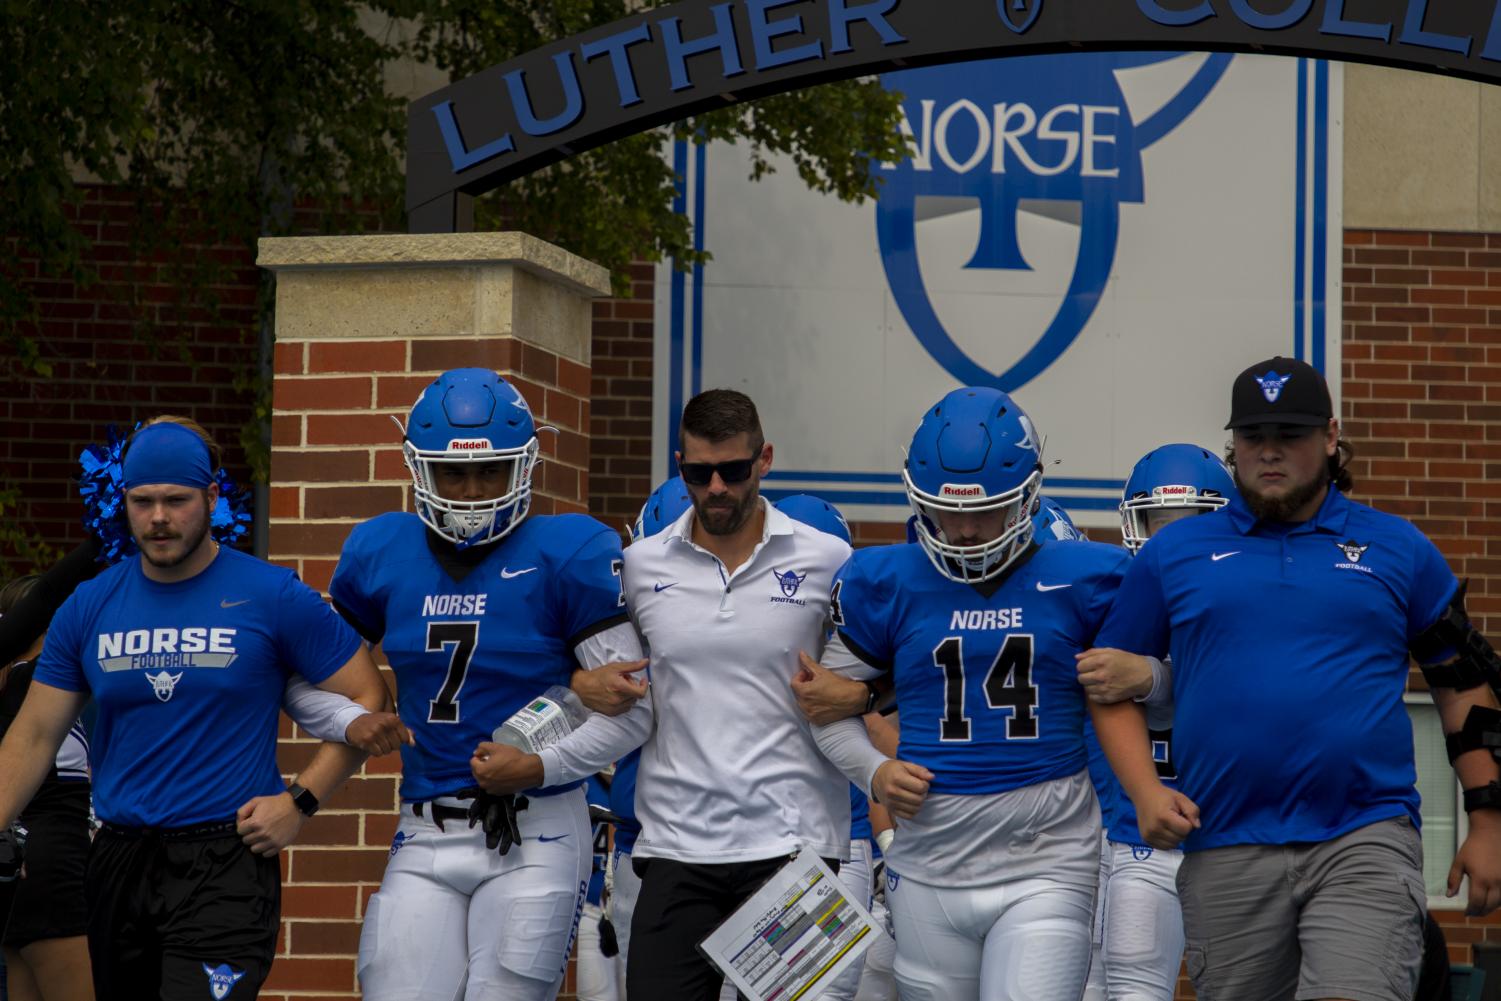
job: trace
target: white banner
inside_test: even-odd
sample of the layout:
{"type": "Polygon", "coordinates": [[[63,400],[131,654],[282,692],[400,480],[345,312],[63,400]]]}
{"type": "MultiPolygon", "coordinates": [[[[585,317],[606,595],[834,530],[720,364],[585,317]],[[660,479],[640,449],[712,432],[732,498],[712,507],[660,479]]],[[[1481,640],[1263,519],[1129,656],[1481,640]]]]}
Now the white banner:
{"type": "Polygon", "coordinates": [[[905,162],[883,166],[879,201],[856,206],[808,191],[787,161],[771,177],[752,183],[745,151],[726,144],[677,145],[673,158],[684,183],[679,203],[713,261],[685,273],[663,264],[657,272],[653,471],[657,482],[671,474],[678,416],[691,394],[717,386],[740,388],[755,400],[777,456],[767,495],[812,492],[838,505],[851,520],[903,521],[908,513],[899,475],[904,449],[924,410],[960,385],[994,385],[1014,395],[1047,440],[1045,491],[1085,525],[1110,526],[1125,476],[1140,455],[1163,442],[1188,441],[1221,451],[1232,377],[1247,365],[1276,354],[1298,357],[1329,373],[1339,406],[1342,78],[1338,64],[1250,55],[1121,53],[1016,58],[903,71],[883,79],[902,99],[916,152],[905,162]]]}

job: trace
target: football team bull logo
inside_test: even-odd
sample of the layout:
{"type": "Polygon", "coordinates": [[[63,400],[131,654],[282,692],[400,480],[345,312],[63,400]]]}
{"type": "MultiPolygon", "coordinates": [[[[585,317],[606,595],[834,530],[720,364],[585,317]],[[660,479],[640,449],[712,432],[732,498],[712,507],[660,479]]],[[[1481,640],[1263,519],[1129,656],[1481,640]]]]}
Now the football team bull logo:
{"type": "Polygon", "coordinates": [[[801,575],[791,571],[783,573],[773,569],[771,572],[776,579],[784,595],[790,598],[795,596],[799,588],[807,576],[806,572],[801,575]]]}
{"type": "Polygon", "coordinates": [[[183,671],[173,675],[164,670],[154,675],[147,673],[145,677],[151,685],[155,696],[162,702],[166,702],[171,699],[175,691],[175,686],[183,676],[183,671]]]}
{"type": "MultiPolygon", "coordinates": [[[[883,182],[876,208],[878,241],[888,286],[901,315],[926,350],[960,385],[988,385],[1012,393],[1042,373],[1070,347],[1092,317],[1109,280],[1116,253],[1122,204],[1146,201],[1142,152],[1179,126],[1202,103],[1223,76],[1233,56],[1211,54],[1175,96],[1140,121],[1134,120],[1116,75],[1117,71],[1174,60],[1202,58],[1171,53],[1101,53],[1012,58],[895,72],[881,77],[886,88],[903,94],[903,131],[911,138],[911,156],[878,169],[883,182]],[[959,277],[920,257],[920,225],[940,235],[961,225],[978,206],[978,234],[975,249],[961,270],[996,273],[980,296],[1022,289],[1017,274],[1033,271],[1017,240],[1021,212],[1078,228],[1078,248],[1071,280],[1055,312],[1042,331],[1001,324],[974,330],[950,330],[929,290],[929,280],[953,288],[959,277]]],[[[997,0],[1001,17],[1013,31],[1026,31],[1041,9],[1042,0],[997,0]]]]}
{"type": "Polygon", "coordinates": [[[201,964],[204,972],[209,978],[212,997],[217,1001],[223,1001],[229,994],[237,982],[245,975],[243,971],[237,970],[226,964],[221,964],[216,967],[210,967],[206,964],[201,964]]]}
{"type": "Polygon", "coordinates": [[[1278,399],[1283,388],[1290,378],[1291,374],[1280,376],[1273,371],[1266,375],[1254,377],[1260,386],[1266,400],[1270,403],[1275,403],[1278,399]]]}
{"type": "Polygon", "coordinates": [[[1369,544],[1363,545],[1352,540],[1336,544],[1342,551],[1347,559],[1352,563],[1359,563],[1363,555],[1369,548],[1369,544]]]}

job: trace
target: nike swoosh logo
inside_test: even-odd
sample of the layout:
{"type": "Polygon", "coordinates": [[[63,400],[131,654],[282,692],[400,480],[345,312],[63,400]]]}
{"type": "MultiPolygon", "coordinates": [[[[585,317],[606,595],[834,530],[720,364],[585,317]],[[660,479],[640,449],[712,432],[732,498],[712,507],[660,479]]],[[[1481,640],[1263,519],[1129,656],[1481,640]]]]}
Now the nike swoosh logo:
{"type": "Polygon", "coordinates": [[[502,579],[512,579],[535,571],[538,567],[532,567],[514,571],[510,571],[509,569],[503,568],[501,572],[502,579]]]}
{"type": "Polygon", "coordinates": [[[539,836],[537,840],[542,843],[546,843],[558,841],[568,837],[565,833],[564,835],[552,836],[553,837],[545,836],[539,836]]]}
{"type": "Polygon", "coordinates": [[[1233,551],[1231,552],[1211,554],[1211,558],[1213,562],[1217,562],[1226,558],[1239,554],[1240,551],[1233,551]]]}
{"type": "Polygon", "coordinates": [[[1071,587],[1072,585],[1067,583],[1054,585],[1046,585],[1037,581],[1036,586],[1037,591],[1042,592],[1048,592],[1071,587]]]}
{"type": "Polygon", "coordinates": [[[678,585],[676,584],[680,582],[674,582],[666,584],[656,583],[654,586],[654,592],[661,592],[678,585]]]}
{"type": "Polygon", "coordinates": [[[240,606],[248,603],[253,599],[244,599],[239,601],[231,602],[221,598],[220,607],[226,609],[240,606]]]}

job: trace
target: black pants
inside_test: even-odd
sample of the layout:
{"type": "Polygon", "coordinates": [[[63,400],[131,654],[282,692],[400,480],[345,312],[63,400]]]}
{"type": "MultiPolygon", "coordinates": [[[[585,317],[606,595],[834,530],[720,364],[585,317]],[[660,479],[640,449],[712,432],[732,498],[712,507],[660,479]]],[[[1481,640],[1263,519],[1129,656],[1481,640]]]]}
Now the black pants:
{"type": "Polygon", "coordinates": [[[255,998],[272,965],[278,928],[281,886],[278,859],[255,856],[243,843],[231,823],[162,832],[131,831],[105,825],[95,837],[84,885],[89,909],[88,940],[98,1001],[191,1001],[255,998]]]}
{"type": "MultiPolygon", "coordinates": [[[[633,916],[627,964],[627,997],[679,1001],[717,1001],[725,976],[703,957],[696,946],[789,860],[785,856],[771,859],[725,864],[695,864],[655,858],[633,860],[631,865],[642,881],[633,916]]],[[[824,860],[837,874],[839,861],[824,860]]]]}
{"type": "Polygon", "coordinates": [[[25,852],[26,878],[0,885],[0,927],[5,928],[0,943],[16,950],[38,941],[79,936],[86,932],[86,911],[84,889],[85,864],[90,850],[89,825],[90,784],[85,781],[47,780],[19,817],[19,824],[29,832],[25,852]]]}

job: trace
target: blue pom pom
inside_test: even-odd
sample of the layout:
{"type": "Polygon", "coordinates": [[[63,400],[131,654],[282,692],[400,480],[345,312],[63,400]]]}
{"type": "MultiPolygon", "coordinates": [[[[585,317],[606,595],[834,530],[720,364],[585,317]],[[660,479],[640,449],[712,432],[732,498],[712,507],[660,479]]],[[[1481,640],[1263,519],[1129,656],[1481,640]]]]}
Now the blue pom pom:
{"type": "MultiPolygon", "coordinates": [[[[99,560],[108,566],[136,555],[139,551],[130,532],[124,508],[123,471],[121,457],[128,436],[121,434],[116,426],[109,425],[106,444],[86,446],[80,456],[81,471],[79,487],[85,510],[83,522],[87,530],[101,541],[99,560]]],[[[222,468],[214,473],[220,495],[210,519],[210,535],[222,545],[237,546],[247,538],[253,522],[252,497],[249,491],[241,489],[222,468]]]]}
{"type": "Polygon", "coordinates": [[[121,456],[127,438],[114,424],[107,428],[107,440],[105,445],[87,445],[80,456],[82,470],[79,480],[79,487],[85,510],[83,521],[86,529],[100,540],[101,544],[98,560],[106,564],[113,564],[136,554],[138,549],[130,533],[124,510],[123,474],[121,456]]]}

